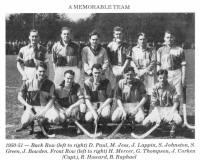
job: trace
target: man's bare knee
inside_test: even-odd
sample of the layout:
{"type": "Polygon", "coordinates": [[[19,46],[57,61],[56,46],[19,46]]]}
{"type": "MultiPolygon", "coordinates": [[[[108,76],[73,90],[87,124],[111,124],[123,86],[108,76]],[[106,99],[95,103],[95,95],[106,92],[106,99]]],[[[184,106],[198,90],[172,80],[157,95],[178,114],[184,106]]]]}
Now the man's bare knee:
{"type": "Polygon", "coordinates": [[[138,112],[135,116],[135,121],[138,123],[140,123],[144,120],[145,116],[143,111],[138,111],[138,112]]]}
{"type": "Polygon", "coordinates": [[[86,113],[87,106],[85,105],[87,104],[80,104],[80,112],[82,113],[86,113]]]}
{"type": "Polygon", "coordinates": [[[85,115],[85,121],[88,122],[92,122],[93,120],[93,116],[91,112],[87,112],[85,115]]]}
{"type": "Polygon", "coordinates": [[[119,122],[121,121],[122,114],[122,111],[120,109],[116,109],[113,113],[111,118],[112,122],[116,122],[114,123],[119,122]]]}
{"type": "Polygon", "coordinates": [[[110,117],[110,106],[107,106],[104,108],[103,109],[101,112],[101,116],[106,119],[109,119],[110,117]]]}
{"type": "Polygon", "coordinates": [[[30,112],[32,111],[28,112],[30,111],[24,111],[24,112],[21,118],[21,123],[23,127],[24,127],[28,126],[32,121],[33,123],[34,117],[34,115],[30,112]]]}

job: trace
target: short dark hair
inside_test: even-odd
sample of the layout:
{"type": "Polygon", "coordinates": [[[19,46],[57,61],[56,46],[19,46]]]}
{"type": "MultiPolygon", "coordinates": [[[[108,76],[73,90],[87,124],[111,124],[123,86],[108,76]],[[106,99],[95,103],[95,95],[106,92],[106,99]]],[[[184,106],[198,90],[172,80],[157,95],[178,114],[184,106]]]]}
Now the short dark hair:
{"type": "Polygon", "coordinates": [[[125,67],[124,74],[125,74],[129,72],[129,71],[133,71],[134,74],[135,72],[135,71],[133,67],[127,67],[126,69],[125,67]]]}
{"type": "Polygon", "coordinates": [[[39,62],[36,66],[36,70],[40,67],[45,68],[43,69],[47,70],[47,66],[46,63],[43,62],[39,62]]]}
{"type": "Polygon", "coordinates": [[[137,38],[139,38],[139,36],[144,36],[146,39],[146,34],[144,32],[140,32],[137,34],[137,38]]]}
{"type": "Polygon", "coordinates": [[[165,29],[164,35],[167,33],[173,35],[174,35],[172,31],[167,29],[166,31],[165,29]]]}
{"type": "Polygon", "coordinates": [[[100,35],[98,31],[94,30],[90,33],[89,32],[89,37],[90,39],[93,35],[97,35],[100,39],[100,35]]]}
{"type": "Polygon", "coordinates": [[[64,72],[64,77],[67,73],[74,76],[75,76],[75,72],[71,70],[67,70],[64,72]]]}
{"type": "Polygon", "coordinates": [[[95,69],[102,69],[102,65],[97,63],[92,66],[92,71],[95,67],[95,69]]]}
{"type": "Polygon", "coordinates": [[[62,32],[62,31],[67,30],[71,32],[71,28],[64,26],[66,27],[62,27],[61,30],[61,34],[62,32]]]}
{"type": "Polygon", "coordinates": [[[164,75],[162,74],[168,75],[168,71],[164,69],[159,69],[161,70],[157,71],[156,75],[159,76],[160,75],[164,75]]]}
{"type": "Polygon", "coordinates": [[[118,26],[117,26],[113,28],[113,34],[115,31],[119,31],[123,32],[123,28],[118,26]]]}
{"type": "Polygon", "coordinates": [[[29,33],[30,34],[32,32],[36,32],[39,36],[39,31],[36,29],[31,29],[29,33]]]}

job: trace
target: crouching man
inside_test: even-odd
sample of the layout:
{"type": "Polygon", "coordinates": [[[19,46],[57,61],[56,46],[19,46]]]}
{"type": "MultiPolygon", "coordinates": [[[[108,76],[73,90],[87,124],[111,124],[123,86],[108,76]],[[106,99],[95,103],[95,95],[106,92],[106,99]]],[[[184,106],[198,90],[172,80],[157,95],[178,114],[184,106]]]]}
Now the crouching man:
{"type": "Polygon", "coordinates": [[[110,117],[110,112],[111,108],[110,104],[112,100],[112,92],[111,85],[108,79],[102,79],[102,68],[101,64],[94,64],[92,68],[92,77],[87,79],[84,84],[85,92],[85,100],[87,107],[87,111],[85,117],[86,122],[96,121],[96,124],[99,118],[100,117],[104,119],[109,119],[110,117]]]}
{"type": "MultiPolygon", "coordinates": [[[[116,108],[113,113],[111,118],[113,122],[119,122],[122,120],[126,120],[127,116],[129,116],[133,122],[141,123],[144,119],[145,115],[144,116],[143,106],[145,103],[147,99],[147,97],[145,87],[143,83],[138,79],[135,78],[136,75],[133,67],[129,67],[124,70],[123,79],[121,79],[118,83],[118,85],[116,91],[116,96],[117,104],[116,108]]],[[[134,125],[133,123],[132,127],[134,125]]]]}
{"type": "MultiPolygon", "coordinates": [[[[56,96],[55,106],[59,109],[60,113],[61,116],[65,115],[64,116],[63,122],[61,122],[65,128],[67,125],[68,121],[70,121],[70,119],[74,119],[79,120],[80,116],[79,114],[80,114],[84,115],[86,111],[86,107],[84,103],[84,97],[81,89],[79,84],[74,82],[75,73],[72,70],[68,70],[64,72],[64,79],[61,84],[60,84],[56,90],[55,94],[56,96]]],[[[79,133],[80,131],[78,130],[77,132],[79,133]]]]}
{"type": "Polygon", "coordinates": [[[40,124],[41,125],[47,129],[48,125],[48,123],[57,120],[59,120],[59,116],[57,111],[54,107],[53,105],[55,98],[54,94],[55,88],[54,83],[47,78],[46,73],[47,69],[47,65],[45,63],[41,62],[36,67],[36,75],[35,77],[24,82],[19,93],[18,94],[18,100],[24,105],[25,109],[25,110],[21,118],[22,129],[26,129],[30,124],[32,128],[31,133],[35,132],[34,131],[34,120],[37,119],[40,124]]]}
{"type": "Polygon", "coordinates": [[[168,78],[168,74],[167,70],[162,70],[162,69],[157,72],[158,81],[153,88],[152,96],[151,99],[151,103],[153,107],[153,109],[151,113],[147,116],[143,122],[143,125],[147,125],[149,123],[155,123],[160,124],[161,121],[163,121],[170,124],[171,125],[170,136],[171,138],[175,137],[175,133],[176,125],[177,125],[181,124],[182,120],[178,112],[177,108],[179,104],[179,98],[177,93],[175,87],[169,84],[167,80],[168,78]]]}

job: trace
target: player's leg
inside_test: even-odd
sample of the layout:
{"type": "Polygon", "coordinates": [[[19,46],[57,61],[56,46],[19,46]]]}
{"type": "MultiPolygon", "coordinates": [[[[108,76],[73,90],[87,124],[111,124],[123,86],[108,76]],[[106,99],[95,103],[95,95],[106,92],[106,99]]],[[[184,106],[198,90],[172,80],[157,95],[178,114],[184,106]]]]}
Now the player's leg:
{"type": "Polygon", "coordinates": [[[117,106],[113,113],[111,117],[111,121],[115,123],[117,123],[121,121],[122,115],[123,114],[121,109],[118,107],[117,106]]]}

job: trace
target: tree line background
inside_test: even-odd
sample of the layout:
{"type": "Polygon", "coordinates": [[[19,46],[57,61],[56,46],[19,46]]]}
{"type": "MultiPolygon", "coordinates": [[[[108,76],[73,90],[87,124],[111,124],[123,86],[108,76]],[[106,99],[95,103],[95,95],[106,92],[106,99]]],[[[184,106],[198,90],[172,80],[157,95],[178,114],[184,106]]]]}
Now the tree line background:
{"type": "Polygon", "coordinates": [[[136,40],[137,33],[142,31],[146,33],[150,42],[155,42],[155,43],[163,41],[163,33],[166,29],[170,29],[175,33],[176,39],[179,43],[194,43],[195,39],[195,17],[194,13],[101,13],[91,14],[91,16],[86,19],[81,19],[75,22],[70,20],[65,14],[49,13],[39,13],[35,14],[31,13],[25,13],[21,14],[10,14],[6,19],[6,41],[13,41],[17,40],[21,41],[28,40],[28,36],[30,29],[35,28],[39,30],[40,36],[42,41],[47,41],[51,40],[54,41],[58,39],[60,35],[60,30],[62,26],[68,26],[72,28],[73,36],[74,41],[88,41],[88,35],[91,31],[95,29],[100,32],[101,37],[101,41],[107,42],[112,40],[112,30],[114,26],[120,26],[124,28],[125,36],[125,40],[128,42],[135,42],[136,40]]]}

